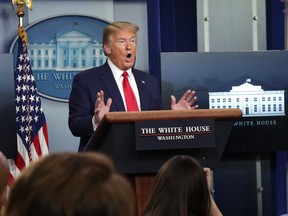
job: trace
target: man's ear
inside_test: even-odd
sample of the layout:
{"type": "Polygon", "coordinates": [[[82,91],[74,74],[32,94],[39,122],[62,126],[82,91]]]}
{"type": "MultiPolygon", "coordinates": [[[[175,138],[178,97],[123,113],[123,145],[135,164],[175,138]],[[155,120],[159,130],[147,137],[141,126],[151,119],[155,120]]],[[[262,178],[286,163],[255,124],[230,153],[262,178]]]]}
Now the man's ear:
{"type": "Polygon", "coordinates": [[[110,55],[111,53],[111,48],[109,44],[104,44],[103,49],[104,47],[104,53],[105,51],[106,55],[110,55]]]}

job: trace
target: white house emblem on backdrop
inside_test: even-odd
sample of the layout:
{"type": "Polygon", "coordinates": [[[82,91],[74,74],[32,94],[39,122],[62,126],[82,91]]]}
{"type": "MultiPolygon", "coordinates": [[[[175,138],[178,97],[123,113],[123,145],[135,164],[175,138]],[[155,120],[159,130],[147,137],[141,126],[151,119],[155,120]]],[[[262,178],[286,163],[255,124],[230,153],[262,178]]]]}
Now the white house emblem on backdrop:
{"type": "Polygon", "coordinates": [[[285,116],[285,90],[273,90],[265,91],[259,86],[251,84],[251,79],[247,79],[246,82],[239,86],[232,86],[232,89],[228,92],[209,92],[209,109],[232,108],[237,108],[241,109],[244,117],[275,116],[285,116]]]}
{"type": "MultiPolygon", "coordinates": [[[[40,95],[49,99],[64,102],[68,102],[74,76],[79,72],[90,68],[99,66],[103,64],[106,58],[102,50],[102,33],[103,29],[108,23],[102,20],[93,17],[68,15],[50,18],[32,25],[26,29],[28,40],[28,52],[32,69],[36,82],[38,90],[40,95]]],[[[13,49],[14,55],[17,53],[17,48],[14,43],[13,49]]]]}

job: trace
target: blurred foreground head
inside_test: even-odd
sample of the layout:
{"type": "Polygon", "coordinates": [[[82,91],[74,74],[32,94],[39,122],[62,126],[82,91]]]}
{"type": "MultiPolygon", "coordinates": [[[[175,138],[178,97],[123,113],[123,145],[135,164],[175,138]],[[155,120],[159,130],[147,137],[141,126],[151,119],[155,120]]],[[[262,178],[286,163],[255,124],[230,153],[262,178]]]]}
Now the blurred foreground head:
{"type": "Polygon", "coordinates": [[[187,155],[176,155],[167,160],[160,168],[156,176],[152,194],[150,199],[148,202],[143,214],[145,216],[205,216],[209,215],[211,202],[209,189],[207,183],[206,175],[202,167],[196,159],[187,155]]]}
{"type": "Polygon", "coordinates": [[[9,168],[8,161],[4,154],[0,151],[0,215],[1,213],[2,206],[6,204],[6,190],[8,181],[9,173],[9,168]]]}
{"type": "Polygon", "coordinates": [[[115,173],[113,162],[105,155],[98,153],[89,153],[85,152],[79,153],[66,153],[53,154],[44,157],[33,163],[21,174],[12,187],[10,196],[8,201],[7,216],[29,216],[33,215],[50,216],[78,216],[82,215],[89,216],[134,216],[136,211],[135,208],[135,201],[134,192],[129,182],[123,177],[115,173]]]}

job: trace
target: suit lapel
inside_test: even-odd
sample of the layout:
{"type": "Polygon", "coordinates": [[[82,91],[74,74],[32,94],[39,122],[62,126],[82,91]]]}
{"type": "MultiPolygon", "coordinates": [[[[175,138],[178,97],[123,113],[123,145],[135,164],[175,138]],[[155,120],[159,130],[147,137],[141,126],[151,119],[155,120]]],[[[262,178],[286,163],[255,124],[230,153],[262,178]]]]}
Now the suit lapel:
{"type": "Polygon", "coordinates": [[[133,72],[137,85],[139,93],[139,95],[141,103],[141,110],[148,110],[149,104],[149,95],[147,95],[146,82],[141,75],[141,73],[136,72],[138,71],[133,70],[133,72]]]}
{"type": "Polygon", "coordinates": [[[106,100],[110,97],[112,98],[112,102],[111,111],[125,111],[125,108],[123,102],[122,97],[119,90],[116,82],[113,75],[111,70],[107,62],[104,65],[102,72],[100,77],[103,83],[107,90],[108,91],[103,93],[105,93],[105,100],[106,100]],[[113,109],[114,105],[116,107],[113,109]]]}

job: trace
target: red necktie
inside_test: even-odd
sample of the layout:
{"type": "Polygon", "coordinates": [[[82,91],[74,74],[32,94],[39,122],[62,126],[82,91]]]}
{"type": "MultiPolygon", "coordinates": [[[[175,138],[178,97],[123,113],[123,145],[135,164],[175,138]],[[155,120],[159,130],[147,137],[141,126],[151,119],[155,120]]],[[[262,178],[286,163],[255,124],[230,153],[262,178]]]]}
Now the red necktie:
{"type": "Polygon", "coordinates": [[[127,110],[128,111],[139,111],[138,104],[137,106],[137,101],[132,89],[129,83],[128,76],[128,74],[125,70],[122,75],[123,77],[123,89],[125,97],[126,104],[127,110]]]}

